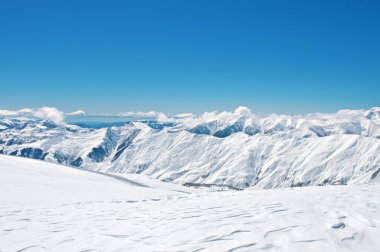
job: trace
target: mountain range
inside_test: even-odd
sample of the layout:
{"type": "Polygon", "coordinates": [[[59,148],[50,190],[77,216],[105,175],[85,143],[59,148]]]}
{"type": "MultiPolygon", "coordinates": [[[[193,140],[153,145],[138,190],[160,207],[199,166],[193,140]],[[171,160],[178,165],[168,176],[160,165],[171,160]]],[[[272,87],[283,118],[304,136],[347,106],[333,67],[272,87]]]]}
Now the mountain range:
{"type": "Polygon", "coordinates": [[[233,112],[205,113],[199,116],[190,115],[178,118],[167,118],[156,120],[138,120],[101,127],[92,127],[27,118],[0,118],[0,153],[43,160],[96,171],[125,174],[132,173],[141,173],[160,180],[190,186],[214,186],[244,189],[249,187],[268,188],[319,185],[354,184],[380,180],[380,107],[367,110],[343,110],[330,114],[318,113],[302,115],[255,115],[248,108],[240,107],[233,112]]]}

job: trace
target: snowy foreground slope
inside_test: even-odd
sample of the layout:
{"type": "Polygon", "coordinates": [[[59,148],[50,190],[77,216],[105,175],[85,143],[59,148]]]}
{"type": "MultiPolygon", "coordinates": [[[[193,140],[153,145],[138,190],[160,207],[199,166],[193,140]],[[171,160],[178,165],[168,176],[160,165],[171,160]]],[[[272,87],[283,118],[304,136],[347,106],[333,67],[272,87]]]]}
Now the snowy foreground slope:
{"type": "Polygon", "coordinates": [[[82,168],[121,174],[140,173],[153,178],[184,185],[210,185],[227,186],[240,189],[251,187],[260,188],[269,188],[317,185],[358,184],[376,180],[380,173],[380,108],[373,108],[369,110],[343,110],[333,114],[312,114],[295,116],[283,115],[272,115],[260,116],[253,114],[247,108],[241,107],[232,112],[214,113],[206,113],[200,116],[190,116],[182,118],[165,118],[165,122],[155,121],[133,121],[114,127],[95,129],[66,124],[55,124],[49,121],[41,121],[28,119],[0,118],[0,153],[34,158],[82,168]]]}
{"type": "Polygon", "coordinates": [[[122,177],[103,175],[40,161],[15,157],[0,155],[0,251],[210,251],[380,251],[380,184],[369,184],[340,186],[306,187],[261,190],[249,189],[242,191],[224,191],[218,192],[207,189],[194,189],[152,180],[142,175],[126,175],[122,177]]]}

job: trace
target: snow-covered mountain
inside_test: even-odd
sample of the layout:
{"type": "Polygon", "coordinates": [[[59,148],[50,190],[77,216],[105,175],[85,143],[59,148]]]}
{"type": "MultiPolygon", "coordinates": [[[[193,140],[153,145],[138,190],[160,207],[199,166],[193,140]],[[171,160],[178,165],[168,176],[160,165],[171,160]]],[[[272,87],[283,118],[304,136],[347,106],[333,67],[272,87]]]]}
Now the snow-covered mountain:
{"type": "Polygon", "coordinates": [[[186,185],[225,186],[242,189],[249,187],[267,188],[312,185],[360,183],[379,180],[380,174],[380,108],[373,108],[369,110],[342,110],[334,114],[280,115],[256,115],[244,107],[240,107],[233,112],[205,113],[200,116],[188,116],[173,118],[166,117],[160,121],[139,121],[127,122],[123,125],[97,129],[67,124],[56,124],[50,121],[24,118],[0,118],[0,153],[34,158],[89,169],[117,173],[142,173],[158,179],[186,185]]]}

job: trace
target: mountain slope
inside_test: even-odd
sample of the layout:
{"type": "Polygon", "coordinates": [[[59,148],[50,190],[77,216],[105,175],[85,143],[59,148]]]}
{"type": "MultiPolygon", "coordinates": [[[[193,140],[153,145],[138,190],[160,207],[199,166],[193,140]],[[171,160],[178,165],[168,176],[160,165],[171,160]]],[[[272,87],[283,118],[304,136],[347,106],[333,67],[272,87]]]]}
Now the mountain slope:
{"type": "Polygon", "coordinates": [[[149,197],[177,194],[179,192],[170,189],[166,186],[154,187],[150,186],[150,181],[146,179],[141,183],[132,181],[125,178],[92,172],[51,163],[24,158],[0,155],[0,203],[2,207],[13,205],[41,205],[66,204],[84,201],[93,201],[119,199],[139,199],[143,197],[149,197]]]}
{"type": "Polygon", "coordinates": [[[375,184],[276,189],[272,190],[216,191],[198,190],[150,180],[140,174],[111,177],[40,161],[15,157],[0,155],[0,251],[202,251],[252,251],[256,250],[275,251],[354,251],[373,252],[380,250],[380,214],[380,186],[375,184]]]}

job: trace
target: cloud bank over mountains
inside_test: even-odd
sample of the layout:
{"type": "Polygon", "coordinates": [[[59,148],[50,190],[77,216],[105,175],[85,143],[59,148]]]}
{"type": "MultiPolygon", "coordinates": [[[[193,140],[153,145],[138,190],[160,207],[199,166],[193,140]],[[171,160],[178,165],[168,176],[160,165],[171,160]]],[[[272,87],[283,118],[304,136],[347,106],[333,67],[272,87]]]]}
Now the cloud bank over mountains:
{"type": "Polygon", "coordinates": [[[138,112],[131,111],[115,114],[88,114],[83,110],[78,110],[70,112],[64,112],[54,107],[45,106],[37,109],[29,108],[25,108],[17,110],[12,110],[0,109],[0,117],[26,117],[44,119],[50,120],[57,124],[64,124],[66,116],[74,117],[79,116],[101,116],[124,117],[133,118],[131,120],[141,120],[150,119],[165,123],[166,122],[177,122],[190,127],[191,126],[218,121],[218,122],[223,124],[238,120],[243,118],[245,122],[253,123],[259,120],[265,122],[266,118],[272,120],[276,119],[281,120],[287,120],[291,118],[296,119],[304,119],[309,120],[317,117],[323,120],[334,120],[338,118],[355,118],[357,115],[369,117],[373,119],[380,117],[380,107],[375,107],[368,110],[340,110],[335,113],[316,113],[300,115],[286,115],[270,114],[266,115],[254,114],[248,107],[240,106],[232,112],[226,111],[219,112],[217,111],[208,112],[198,115],[192,113],[168,114],[162,112],[152,111],[146,112],[136,111],[138,112]]]}
{"type": "Polygon", "coordinates": [[[57,124],[62,124],[64,123],[65,113],[58,110],[57,108],[44,106],[45,107],[42,107],[37,109],[25,108],[18,110],[1,110],[0,108],[0,116],[13,117],[33,117],[37,118],[50,120],[57,124]]]}
{"type": "Polygon", "coordinates": [[[25,108],[18,110],[12,110],[0,109],[0,116],[7,117],[29,117],[50,120],[58,124],[63,124],[66,116],[105,116],[128,117],[138,120],[147,118],[156,120],[160,122],[171,122],[178,121],[186,124],[199,123],[206,123],[211,121],[220,120],[224,121],[236,117],[246,116],[250,117],[254,117],[254,115],[249,108],[241,106],[237,108],[234,112],[230,112],[224,111],[220,113],[216,111],[210,112],[206,112],[200,115],[196,115],[192,113],[182,113],[174,115],[155,111],[144,112],[138,111],[131,111],[120,113],[114,115],[110,114],[105,115],[99,114],[88,114],[83,110],[78,110],[66,113],[61,111],[54,107],[45,106],[37,109],[25,108]]]}

